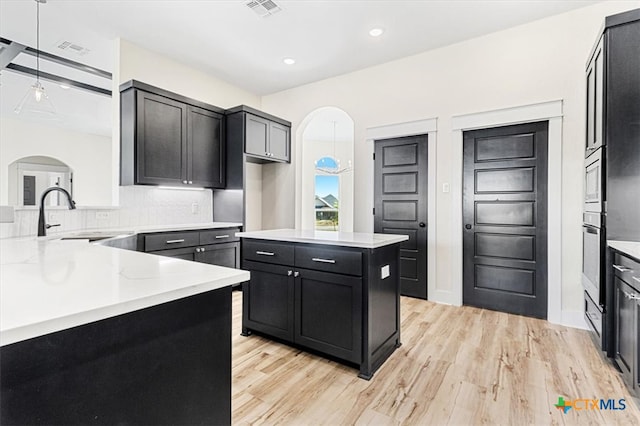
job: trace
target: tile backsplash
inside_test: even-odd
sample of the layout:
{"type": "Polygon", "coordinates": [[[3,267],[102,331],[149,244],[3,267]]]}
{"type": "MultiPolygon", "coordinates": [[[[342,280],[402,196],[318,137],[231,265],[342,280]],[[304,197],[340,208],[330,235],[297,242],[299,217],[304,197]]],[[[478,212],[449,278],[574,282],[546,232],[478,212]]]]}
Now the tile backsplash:
{"type": "MultiPolygon", "coordinates": [[[[100,208],[82,207],[71,211],[64,207],[46,207],[47,223],[58,223],[62,226],[51,228],[46,232],[50,235],[77,230],[123,228],[150,225],[194,224],[211,222],[213,217],[212,190],[190,191],[140,186],[122,186],[120,190],[120,207],[104,207],[100,208]]],[[[18,207],[14,210],[14,223],[0,223],[0,238],[6,238],[26,236],[33,236],[37,235],[38,207],[18,207]]]]}

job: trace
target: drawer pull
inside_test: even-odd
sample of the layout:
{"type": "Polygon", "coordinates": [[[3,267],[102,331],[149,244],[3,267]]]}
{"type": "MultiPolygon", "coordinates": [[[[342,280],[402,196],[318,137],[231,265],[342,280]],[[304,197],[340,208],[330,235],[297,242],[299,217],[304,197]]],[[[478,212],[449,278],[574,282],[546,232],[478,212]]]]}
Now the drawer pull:
{"type": "Polygon", "coordinates": [[[293,273],[293,271],[289,270],[287,272],[287,276],[291,276],[293,273]]]}
{"type": "Polygon", "coordinates": [[[628,272],[633,270],[624,266],[613,264],[612,267],[620,272],[628,272]]]}
{"type": "Polygon", "coordinates": [[[298,277],[300,276],[300,272],[296,271],[294,273],[294,277],[298,277]]]}
{"type": "Polygon", "coordinates": [[[186,241],[183,239],[177,239],[175,240],[168,240],[167,239],[166,244],[169,244],[182,243],[186,241]]]}
{"type": "Polygon", "coordinates": [[[335,260],[331,259],[316,258],[312,258],[312,261],[317,262],[324,263],[335,264],[336,262],[335,260]]]}
{"type": "Polygon", "coordinates": [[[229,235],[218,235],[214,237],[216,238],[215,239],[229,238],[229,235]]]}
{"type": "Polygon", "coordinates": [[[259,255],[269,256],[273,256],[276,254],[272,252],[260,251],[256,251],[256,254],[259,255]]]}

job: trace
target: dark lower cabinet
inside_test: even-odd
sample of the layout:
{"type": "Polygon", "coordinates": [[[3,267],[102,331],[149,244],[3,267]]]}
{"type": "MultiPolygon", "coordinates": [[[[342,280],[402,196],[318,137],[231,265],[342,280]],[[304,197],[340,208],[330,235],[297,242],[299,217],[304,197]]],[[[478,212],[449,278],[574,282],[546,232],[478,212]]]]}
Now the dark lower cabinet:
{"type": "Polygon", "coordinates": [[[247,337],[253,331],[273,337],[290,344],[313,350],[360,366],[360,378],[370,379],[374,373],[400,344],[399,289],[399,243],[375,249],[348,248],[324,245],[248,239],[244,238],[242,244],[243,259],[242,268],[251,271],[251,281],[243,283],[243,311],[242,334],[247,337]]]}
{"type": "Polygon", "coordinates": [[[145,234],[139,234],[138,250],[154,254],[232,268],[240,268],[240,244],[235,234],[240,228],[221,228],[217,229],[200,231],[194,230],[145,234]]]}
{"type": "Polygon", "coordinates": [[[291,268],[283,266],[246,261],[243,268],[251,270],[250,290],[248,282],[243,284],[243,334],[248,335],[249,329],[267,334],[288,342],[294,342],[294,280],[291,268]]]}
{"type": "Polygon", "coordinates": [[[310,348],[355,363],[360,363],[362,358],[362,278],[309,270],[298,270],[298,275],[295,279],[295,305],[297,309],[295,313],[295,342],[310,348]]]}
{"type": "Polygon", "coordinates": [[[640,376],[640,337],[640,262],[620,252],[612,251],[611,282],[614,290],[613,303],[614,339],[613,343],[614,351],[614,361],[620,370],[624,381],[632,394],[640,396],[639,380],[640,376]]]}
{"type": "Polygon", "coordinates": [[[4,346],[0,350],[0,425],[218,425],[231,424],[231,287],[227,287],[196,295],[4,346]]]}
{"type": "Polygon", "coordinates": [[[634,363],[634,356],[636,351],[637,341],[637,302],[628,297],[636,292],[618,278],[614,278],[616,290],[615,296],[616,332],[616,341],[615,360],[622,373],[623,378],[626,384],[631,387],[633,386],[634,363]]]}

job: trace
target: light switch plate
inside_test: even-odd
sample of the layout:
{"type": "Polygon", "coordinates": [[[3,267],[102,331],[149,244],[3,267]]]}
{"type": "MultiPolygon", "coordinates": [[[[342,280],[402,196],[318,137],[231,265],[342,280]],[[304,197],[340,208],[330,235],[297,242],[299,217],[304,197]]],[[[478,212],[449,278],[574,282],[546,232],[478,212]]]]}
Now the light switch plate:
{"type": "Polygon", "coordinates": [[[390,276],[390,269],[389,265],[385,265],[381,267],[381,279],[384,279],[390,276]]]}
{"type": "Polygon", "coordinates": [[[449,193],[450,191],[450,184],[448,183],[443,183],[442,189],[443,193],[449,193]]]}

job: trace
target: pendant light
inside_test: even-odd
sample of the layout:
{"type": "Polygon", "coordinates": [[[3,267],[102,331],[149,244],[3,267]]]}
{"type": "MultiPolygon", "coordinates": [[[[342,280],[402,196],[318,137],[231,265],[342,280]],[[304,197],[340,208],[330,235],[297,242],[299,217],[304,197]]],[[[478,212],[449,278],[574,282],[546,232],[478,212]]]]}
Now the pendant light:
{"type": "Polygon", "coordinates": [[[46,3],[46,0],[35,0],[36,4],[36,81],[27,91],[20,102],[13,111],[20,115],[28,115],[34,118],[47,119],[56,119],[56,114],[55,109],[44,88],[40,81],[39,65],[40,53],[40,13],[39,11],[40,3],[46,3]]]}
{"type": "Polygon", "coordinates": [[[341,166],[340,161],[336,156],[336,121],[333,121],[333,157],[323,157],[315,162],[315,170],[325,174],[339,174],[353,170],[352,169],[352,163],[349,159],[346,166],[341,166]]]}

